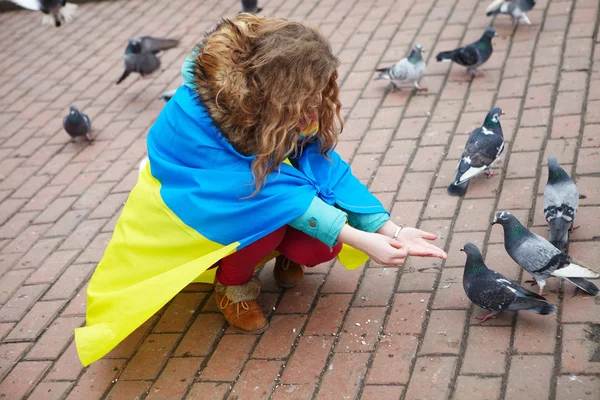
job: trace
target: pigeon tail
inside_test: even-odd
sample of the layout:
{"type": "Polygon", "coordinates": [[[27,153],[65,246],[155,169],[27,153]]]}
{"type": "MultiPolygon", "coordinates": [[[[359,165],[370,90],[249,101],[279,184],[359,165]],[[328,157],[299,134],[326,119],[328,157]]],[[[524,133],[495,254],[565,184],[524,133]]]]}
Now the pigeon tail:
{"type": "Polygon", "coordinates": [[[116,84],[120,84],[123,80],[127,78],[127,77],[130,73],[131,72],[127,69],[125,69],[123,73],[119,79],[116,83],[116,84]]]}
{"type": "Polygon", "coordinates": [[[557,306],[539,300],[528,298],[519,298],[513,302],[509,305],[508,310],[513,311],[519,311],[524,310],[529,311],[536,314],[545,315],[551,314],[557,311],[557,306]]]}
{"type": "Polygon", "coordinates": [[[436,55],[436,59],[438,62],[443,61],[451,61],[453,56],[453,52],[455,51],[444,51],[446,52],[441,52],[436,55]]]}
{"type": "Polygon", "coordinates": [[[500,13],[500,9],[505,0],[496,0],[490,4],[486,9],[486,16],[488,16],[495,15],[500,13]]]}
{"type": "Polygon", "coordinates": [[[589,294],[593,296],[596,296],[599,292],[599,290],[597,286],[584,278],[565,278],[579,288],[583,290],[589,294]]]}
{"type": "Polygon", "coordinates": [[[571,223],[560,217],[557,217],[548,222],[550,232],[549,237],[549,241],[558,249],[565,252],[568,246],[568,240],[569,230],[571,223]]]}
{"type": "Polygon", "coordinates": [[[469,181],[467,181],[463,183],[458,185],[453,182],[453,183],[448,186],[447,191],[449,195],[454,196],[463,196],[466,192],[469,185],[469,181]]]}

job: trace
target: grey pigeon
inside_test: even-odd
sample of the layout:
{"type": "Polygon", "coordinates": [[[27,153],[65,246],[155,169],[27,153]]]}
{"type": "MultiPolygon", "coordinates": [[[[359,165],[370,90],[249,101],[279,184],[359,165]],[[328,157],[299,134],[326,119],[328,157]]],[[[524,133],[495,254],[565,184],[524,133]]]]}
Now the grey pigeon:
{"type": "Polygon", "coordinates": [[[78,137],[86,137],[87,141],[92,141],[91,133],[91,123],[89,118],[87,114],[82,113],[72,104],[69,109],[70,111],[68,115],[63,118],[63,127],[65,130],[74,140],[78,137]]]}
{"type": "Polygon", "coordinates": [[[566,171],[560,167],[557,160],[553,155],[548,158],[548,178],[544,193],[544,215],[550,229],[549,241],[558,249],[567,253],[569,236],[569,231],[574,229],[574,219],[578,208],[579,192],[576,185],[566,171]]]}
{"type": "Polygon", "coordinates": [[[142,37],[130,38],[127,46],[125,50],[124,60],[125,68],[124,72],[116,83],[119,84],[133,72],[139,73],[143,76],[149,75],[159,69],[160,65],[160,60],[156,54],[163,50],[166,50],[177,46],[179,43],[179,39],[170,39],[147,36],[140,36],[142,37]]]}
{"type": "Polygon", "coordinates": [[[511,16],[513,25],[522,21],[531,26],[531,22],[525,13],[530,10],[535,6],[536,2],[535,0],[496,0],[486,8],[486,15],[489,16],[500,14],[505,14],[511,16]]]}
{"type": "Polygon", "coordinates": [[[456,175],[455,179],[449,186],[447,190],[449,195],[456,196],[462,196],[466,192],[470,180],[484,171],[488,177],[495,175],[491,170],[492,165],[502,153],[504,149],[504,139],[499,117],[504,114],[503,110],[497,107],[490,110],[487,115],[482,126],[472,131],[466,143],[465,149],[457,166],[456,175]]]}
{"type": "Polygon", "coordinates": [[[44,14],[42,18],[42,24],[52,26],[59,27],[63,24],[71,21],[73,18],[78,7],[76,4],[66,2],[66,0],[9,0],[12,2],[24,8],[32,10],[40,11],[44,14]]]}
{"type": "Polygon", "coordinates": [[[463,287],[468,298],[476,305],[491,312],[482,317],[475,317],[483,322],[490,318],[496,318],[495,315],[504,310],[515,311],[526,310],[537,314],[546,315],[556,312],[557,307],[546,302],[545,298],[526,289],[511,281],[501,274],[487,267],[479,250],[475,244],[467,243],[461,251],[465,252],[467,257],[463,277],[463,287]]]}
{"type": "Polygon", "coordinates": [[[581,289],[594,296],[598,294],[598,288],[585,278],[599,278],[600,274],[581,263],[555,247],[543,237],[531,232],[519,222],[517,218],[507,211],[496,212],[492,225],[497,223],[502,225],[504,229],[504,245],[507,252],[513,260],[533,276],[539,288],[539,294],[543,296],[543,289],[546,284],[546,279],[552,276],[567,279],[581,289]]]}
{"type": "Polygon", "coordinates": [[[245,13],[243,12],[255,14],[261,12],[262,8],[258,6],[258,1],[256,0],[241,0],[241,3],[242,7],[239,13],[245,13]]]}
{"type": "Polygon", "coordinates": [[[408,56],[402,59],[390,67],[376,69],[380,74],[375,80],[385,79],[391,81],[393,91],[394,90],[399,89],[395,82],[402,84],[412,82],[416,90],[421,91],[427,91],[427,88],[420,88],[419,81],[425,72],[426,68],[426,64],[422,56],[424,50],[421,44],[415,44],[408,56]]]}
{"type": "Polygon", "coordinates": [[[177,90],[178,89],[172,89],[174,90],[169,90],[162,93],[158,98],[160,100],[167,102],[174,96],[177,90]]]}
{"type": "Polygon", "coordinates": [[[486,62],[490,57],[493,52],[492,41],[493,37],[498,36],[495,30],[491,27],[486,29],[480,39],[475,42],[451,51],[440,52],[436,55],[436,59],[439,63],[441,61],[448,62],[452,61],[460,65],[467,67],[467,73],[471,73],[472,76],[475,76],[477,72],[477,68],[486,62]]]}

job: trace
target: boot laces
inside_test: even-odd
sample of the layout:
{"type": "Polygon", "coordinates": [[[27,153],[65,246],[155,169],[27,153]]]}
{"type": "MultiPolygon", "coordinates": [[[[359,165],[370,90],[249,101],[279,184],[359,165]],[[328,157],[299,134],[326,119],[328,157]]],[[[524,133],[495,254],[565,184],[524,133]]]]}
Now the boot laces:
{"type": "Polygon", "coordinates": [[[245,311],[249,310],[249,306],[247,302],[246,301],[242,301],[237,303],[231,303],[229,298],[225,295],[221,300],[219,304],[219,308],[223,309],[227,308],[230,304],[235,304],[236,308],[236,315],[238,319],[240,315],[240,305],[245,311]]]}

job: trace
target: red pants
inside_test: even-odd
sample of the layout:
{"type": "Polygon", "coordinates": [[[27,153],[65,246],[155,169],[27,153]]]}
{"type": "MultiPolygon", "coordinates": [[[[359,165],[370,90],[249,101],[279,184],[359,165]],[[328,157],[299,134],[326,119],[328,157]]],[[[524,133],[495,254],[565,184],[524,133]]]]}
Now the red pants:
{"type": "Polygon", "coordinates": [[[313,267],[317,265],[331,260],[337,256],[343,244],[339,243],[331,248],[317,239],[311,237],[300,231],[286,225],[240,250],[220,260],[216,275],[217,281],[224,285],[242,285],[250,280],[255,270],[256,266],[272,252],[276,250],[293,262],[309,267],[313,267]]]}

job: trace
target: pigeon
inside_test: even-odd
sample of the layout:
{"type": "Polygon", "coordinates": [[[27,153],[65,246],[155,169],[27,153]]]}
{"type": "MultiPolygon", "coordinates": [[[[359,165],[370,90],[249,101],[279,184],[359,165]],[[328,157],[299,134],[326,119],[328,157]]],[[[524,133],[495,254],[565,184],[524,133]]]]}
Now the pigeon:
{"type": "Polygon", "coordinates": [[[480,39],[477,41],[460,48],[450,51],[441,52],[436,55],[436,60],[439,61],[448,62],[452,61],[460,65],[467,67],[467,73],[470,73],[474,77],[477,73],[476,69],[487,61],[490,57],[493,51],[492,44],[492,38],[498,36],[496,32],[493,28],[489,27],[484,32],[480,39]]]}
{"type": "Polygon", "coordinates": [[[66,2],[66,0],[9,0],[12,2],[24,8],[37,11],[41,11],[44,14],[42,18],[42,25],[45,25],[59,27],[63,24],[71,21],[73,18],[78,7],[76,4],[66,2]]]}
{"type": "Polygon", "coordinates": [[[262,7],[258,7],[258,1],[256,0],[241,0],[242,9],[241,9],[239,13],[249,13],[256,14],[262,11],[262,7]]]}
{"type": "Polygon", "coordinates": [[[157,99],[167,102],[174,96],[177,90],[178,89],[172,89],[174,90],[169,90],[162,93],[157,99]]]}
{"type": "Polygon", "coordinates": [[[546,279],[552,276],[566,279],[578,287],[591,295],[596,296],[599,291],[596,286],[585,278],[590,278],[594,279],[600,277],[600,274],[581,263],[555,247],[543,237],[531,232],[519,222],[515,216],[506,211],[500,211],[495,214],[492,224],[501,224],[504,229],[504,245],[507,252],[514,261],[531,274],[535,281],[528,281],[539,286],[539,295],[543,295],[543,289],[546,284],[546,279]]]}
{"type": "Polygon", "coordinates": [[[535,6],[536,2],[535,0],[496,0],[486,8],[486,16],[491,16],[499,14],[505,14],[511,16],[513,25],[522,21],[531,26],[531,22],[525,13],[531,10],[535,6]]]}
{"type": "Polygon", "coordinates": [[[390,67],[376,69],[376,71],[381,73],[375,80],[385,79],[391,81],[393,90],[399,89],[397,85],[393,82],[395,81],[399,83],[408,83],[412,81],[414,86],[417,91],[427,91],[427,88],[421,88],[419,85],[419,81],[425,72],[426,68],[426,64],[422,56],[424,50],[421,44],[415,44],[408,56],[402,59],[390,67]]]}
{"type": "Polygon", "coordinates": [[[448,186],[447,193],[453,196],[462,196],[466,192],[470,180],[484,171],[488,177],[497,175],[491,171],[492,165],[502,153],[504,149],[504,139],[499,117],[504,114],[503,110],[497,107],[490,110],[487,115],[482,126],[472,131],[466,143],[465,149],[457,166],[455,180],[448,186]]]}
{"type": "Polygon", "coordinates": [[[568,245],[569,231],[574,229],[574,219],[578,208],[579,192],[574,182],[564,169],[560,167],[557,160],[553,155],[548,158],[548,178],[544,193],[544,215],[550,229],[549,241],[558,249],[567,253],[568,245]]]}
{"type": "Polygon", "coordinates": [[[495,315],[502,311],[519,311],[524,310],[543,315],[551,314],[557,311],[557,307],[546,302],[545,298],[524,288],[508,279],[501,274],[487,267],[479,250],[475,244],[468,243],[460,250],[465,252],[467,257],[463,277],[463,287],[468,298],[476,305],[491,312],[482,317],[475,317],[483,322],[491,318],[496,318],[495,315]]]}
{"type": "Polygon", "coordinates": [[[87,114],[82,113],[72,104],[69,109],[70,111],[68,115],[63,118],[63,127],[68,134],[75,140],[77,137],[81,137],[85,136],[88,141],[92,141],[92,138],[90,134],[91,128],[91,123],[89,118],[87,114]]]}
{"type": "Polygon", "coordinates": [[[125,50],[124,60],[125,68],[124,72],[116,83],[119,84],[132,72],[139,72],[143,77],[152,73],[159,69],[160,65],[160,59],[155,55],[161,51],[176,47],[179,43],[179,39],[173,39],[159,38],[148,36],[139,36],[141,37],[130,38],[127,46],[125,50]]]}

